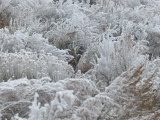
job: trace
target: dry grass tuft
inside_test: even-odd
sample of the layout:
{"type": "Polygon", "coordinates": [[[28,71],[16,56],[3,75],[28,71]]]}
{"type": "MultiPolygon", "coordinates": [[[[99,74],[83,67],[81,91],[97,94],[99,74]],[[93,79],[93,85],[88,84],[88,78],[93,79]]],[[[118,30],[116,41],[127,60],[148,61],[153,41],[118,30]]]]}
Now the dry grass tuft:
{"type": "Polygon", "coordinates": [[[5,27],[10,25],[9,24],[10,19],[8,15],[3,15],[1,12],[0,14],[0,29],[5,27]]]}

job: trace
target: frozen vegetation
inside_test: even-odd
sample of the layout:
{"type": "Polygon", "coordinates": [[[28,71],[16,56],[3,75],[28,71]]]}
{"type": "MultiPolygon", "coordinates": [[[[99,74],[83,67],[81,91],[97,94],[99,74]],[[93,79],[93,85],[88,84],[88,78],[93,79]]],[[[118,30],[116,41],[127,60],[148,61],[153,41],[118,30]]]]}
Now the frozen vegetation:
{"type": "Polygon", "coordinates": [[[0,0],[0,120],[160,120],[160,0],[0,0]]]}

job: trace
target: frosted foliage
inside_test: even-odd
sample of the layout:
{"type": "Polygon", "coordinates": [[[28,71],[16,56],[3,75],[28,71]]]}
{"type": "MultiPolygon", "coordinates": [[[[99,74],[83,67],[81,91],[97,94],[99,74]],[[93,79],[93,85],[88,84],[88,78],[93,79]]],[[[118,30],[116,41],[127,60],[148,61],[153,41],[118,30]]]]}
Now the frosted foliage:
{"type": "MultiPolygon", "coordinates": [[[[50,83],[51,79],[46,77],[45,78],[37,79],[38,80],[34,79],[29,80],[25,78],[7,82],[2,82],[0,85],[0,91],[3,91],[0,95],[1,107],[1,111],[2,119],[6,118],[10,118],[14,116],[15,114],[19,113],[19,117],[24,117],[28,116],[30,120],[36,120],[34,119],[43,120],[59,119],[72,118],[72,116],[74,116],[76,109],[81,106],[84,101],[92,96],[94,96],[99,93],[99,91],[91,80],[83,79],[67,79],[59,81],[55,83],[51,81],[50,83]],[[74,83],[76,86],[80,86],[83,88],[76,89],[72,87],[67,87],[71,82],[72,86],[74,83]],[[8,91],[12,89],[12,96],[8,97],[8,91]],[[39,91],[43,91],[47,93],[49,97],[49,99],[45,93],[45,95],[39,92],[39,91]],[[42,102],[42,98],[44,97],[49,100],[48,101],[43,101],[43,105],[42,102]],[[84,93],[82,94],[78,94],[79,91],[79,93],[84,93]],[[32,104],[31,106],[31,102],[32,100],[32,104]],[[29,113],[29,109],[31,110],[29,113]],[[21,111],[22,113],[18,112],[21,111]],[[84,91],[81,90],[84,89],[84,91]],[[12,112],[9,111],[14,111],[12,112]]],[[[16,115],[15,118],[20,119],[16,115]]]]}
{"type": "MultiPolygon", "coordinates": [[[[31,106],[29,107],[31,111],[29,115],[29,120],[37,119],[41,120],[62,119],[77,119],[81,120],[86,119],[90,120],[93,119],[101,119],[99,120],[108,119],[116,119],[114,120],[123,119],[136,119],[137,113],[141,119],[148,117],[146,115],[147,113],[149,117],[157,119],[159,114],[157,105],[159,102],[159,70],[160,60],[157,59],[152,62],[146,63],[145,65],[141,65],[137,67],[134,67],[123,73],[112,82],[110,86],[106,87],[105,92],[99,92],[95,85],[91,80],[83,79],[69,79],[61,80],[55,83],[51,82],[49,78],[43,78],[38,80],[34,79],[30,80],[26,79],[21,79],[13,81],[5,82],[0,83],[0,89],[4,91],[3,93],[11,88],[15,95],[20,96],[19,98],[12,98],[9,103],[5,99],[1,99],[2,107],[7,106],[3,111],[7,110],[9,107],[16,106],[13,101],[19,101],[26,100],[31,101],[34,96],[34,100],[31,106]],[[51,103],[41,106],[39,99],[38,99],[41,95],[36,92],[42,90],[53,94],[50,94],[51,98],[51,103]],[[156,113],[150,113],[153,109],[156,113]],[[23,94],[20,93],[25,90],[23,94]],[[72,86],[79,86],[75,87],[72,86]]],[[[12,119],[25,120],[20,117],[16,116],[12,119]]],[[[6,116],[5,112],[1,113],[4,118],[6,116]]],[[[3,98],[8,97],[7,94],[3,94],[3,98]]],[[[7,115],[6,117],[13,116],[13,112],[12,114],[7,115]]],[[[19,106],[19,109],[24,108],[19,106]]]]}
{"type": "Polygon", "coordinates": [[[68,0],[63,5],[63,1],[55,3],[54,2],[50,0],[44,1],[39,0],[33,1],[29,0],[25,1],[18,0],[16,5],[14,6],[11,1],[11,3],[6,3],[6,4],[11,7],[7,7],[5,11],[10,14],[13,18],[12,20],[11,18],[10,26],[12,31],[15,31],[16,27],[20,29],[25,27],[29,33],[33,33],[38,32],[43,33],[43,35],[47,38],[55,45],[60,48],[65,48],[66,44],[71,43],[74,41],[70,39],[75,39],[75,44],[79,44],[80,43],[85,45],[85,43],[90,44],[85,40],[90,39],[91,39],[90,34],[90,33],[86,34],[86,30],[88,30],[89,28],[86,29],[86,24],[88,24],[89,20],[87,16],[79,9],[81,9],[79,5],[75,4],[71,4],[69,3],[73,3],[68,0]],[[64,42],[66,43],[64,45],[63,41],[64,42]],[[26,9],[23,8],[25,7],[26,9]]]}
{"type": "Polygon", "coordinates": [[[65,62],[60,60],[59,61],[57,57],[51,55],[51,54],[34,53],[30,52],[22,51],[18,53],[4,53],[0,54],[0,67],[3,69],[0,69],[0,77],[1,83],[3,80],[6,81],[9,79],[16,79],[24,77],[26,77],[29,79],[36,78],[36,79],[44,77],[49,77],[54,81],[55,81],[69,77],[70,77],[73,75],[73,71],[72,67],[65,62]]]}
{"type": "Polygon", "coordinates": [[[84,79],[85,80],[81,79],[83,80],[71,80],[65,84],[66,88],[70,90],[74,90],[74,94],[75,94],[80,97],[82,96],[82,95],[87,97],[88,96],[92,96],[96,95],[99,91],[96,90],[96,87],[94,83],[86,80],[84,79]]]}
{"type": "Polygon", "coordinates": [[[160,113],[159,109],[160,97],[160,48],[160,0],[24,0],[0,0],[0,120],[91,120],[159,120],[160,113]]]}
{"type": "Polygon", "coordinates": [[[101,36],[102,42],[99,43],[98,50],[99,57],[97,57],[97,63],[94,69],[95,69],[96,73],[94,72],[93,71],[93,75],[95,75],[98,80],[99,81],[96,81],[100,88],[102,88],[110,84],[112,80],[113,80],[117,77],[123,72],[132,67],[136,65],[143,64],[145,60],[146,62],[149,56],[145,54],[149,51],[149,48],[147,47],[148,41],[144,40],[143,40],[136,42],[133,39],[134,36],[132,31],[133,27],[134,27],[132,22],[126,22],[126,27],[123,28],[122,32],[122,36],[114,37],[110,37],[109,39],[110,31],[109,33],[105,33],[101,36]]]}
{"type": "MultiPolygon", "coordinates": [[[[41,89],[49,88],[48,91],[54,91],[54,96],[50,104],[43,105],[42,107],[37,98],[41,96],[36,93],[34,98],[34,102],[33,102],[31,107],[29,107],[31,111],[29,116],[29,120],[35,119],[44,120],[49,120],[53,119],[53,118],[57,120],[62,119],[66,120],[67,119],[71,119],[82,120],[86,119],[89,120],[94,119],[92,120],[100,119],[98,120],[109,119],[113,119],[118,120],[129,119],[133,120],[137,118],[137,114],[142,120],[148,117],[149,118],[157,119],[159,114],[159,108],[156,106],[159,102],[159,85],[158,81],[159,75],[160,60],[158,59],[150,63],[146,63],[145,65],[141,65],[137,67],[134,67],[123,73],[112,82],[110,86],[106,87],[105,92],[99,92],[92,81],[85,79],[67,79],[59,81],[55,83],[49,83],[47,79],[35,80],[28,81],[28,80],[21,80],[24,85],[25,81],[29,84],[32,84],[32,89],[36,92],[37,87],[35,86],[39,85],[41,89]],[[77,89],[80,93],[82,88],[87,91],[93,91],[87,97],[86,94],[78,94],[77,89]],[[76,88],[71,87],[73,84],[80,87],[76,88]],[[154,109],[155,113],[149,113],[154,109]],[[72,85],[68,87],[68,85],[72,85]]],[[[14,89],[15,89],[19,80],[15,81],[11,81],[14,89]]],[[[2,83],[4,88],[6,83],[2,83]]],[[[31,95],[34,96],[34,94],[31,95]]],[[[23,89],[25,88],[20,88],[23,89]]]]}
{"type": "Polygon", "coordinates": [[[1,110],[1,114],[3,115],[2,118],[2,120],[4,119],[8,119],[8,120],[13,116],[18,113],[19,113],[19,116],[23,117],[27,117],[28,116],[27,112],[29,111],[29,108],[28,108],[31,104],[31,102],[25,101],[18,101],[20,102],[11,103],[13,104],[8,104],[8,105],[4,107],[5,108],[1,110]]]}
{"type": "Polygon", "coordinates": [[[18,52],[22,49],[25,49],[27,51],[41,53],[51,53],[56,56],[63,60],[69,59],[71,56],[68,55],[66,50],[60,50],[53,46],[49,44],[47,39],[43,38],[41,34],[36,34],[30,35],[26,32],[23,30],[17,30],[14,34],[10,34],[9,30],[6,28],[0,30],[0,41],[1,45],[0,46],[1,52],[10,52],[8,53],[18,52]]]}
{"type": "Polygon", "coordinates": [[[124,8],[128,7],[133,8],[140,5],[146,5],[155,3],[155,1],[153,0],[109,0],[111,1],[107,0],[108,1],[103,0],[99,0],[99,3],[107,5],[106,4],[110,3],[108,2],[113,2],[117,8],[118,6],[122,7],[126,7],[124,8]]]}

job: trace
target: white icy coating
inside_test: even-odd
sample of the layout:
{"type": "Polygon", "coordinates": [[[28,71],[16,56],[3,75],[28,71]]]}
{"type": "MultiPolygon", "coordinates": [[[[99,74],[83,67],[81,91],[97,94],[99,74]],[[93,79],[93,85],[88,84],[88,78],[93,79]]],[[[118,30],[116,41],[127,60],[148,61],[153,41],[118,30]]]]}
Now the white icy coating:
{"type": "MultiPolygon", "coordinates": [[[[2,109],[1,110],[2,118],[7,114],[9,114],[7,116],[15,114],[18,114],[15,112],[19,111],[15,108],[12,113],[10,108],[7,113],[7,108],[17,103],[21,102],[28,103],[33,100],[38,100],[33,102],[31,108],[30,106],[31,112],[30,119],[36,119],[32,117],[37,114],[40,114],[36,117],[41,117],[41,110],[44,112],[42,107],[39,106],[46,104],[51,104],[51,106],[47,105],[44,105],[48,108],[45,109],[50,109],[50,111],[46,111],[50,118],[51,119],[55,118],[55,119],[68,117],[69,118],[71,117],[74,112],[78,109],[78,107],[82,105],[83,101],[84,101],[88,98],[94,96],[99,93],[99,91],[91,80],[83,79],[67,79],[59,81],[55,83],[54,82],[50,82],[50,78],[34,79],[29,80],[25,78],[24,79],[20,79],[12,81],[4,82],[1,83],[0,88],[0,101],[2,109]],[[35,93],[36,94],[36,98],[34,98],[35,93]],[[73,87],[73,86],[77,86],[78,87],[73,87]]],[[[25,112],[29,112],[29,110],[25,112]]]]}
{"type": "MultiPolygon", "coordinates": [[[[110,86],[106,87],[105,92],[100,92],[92,81],[87,79],[80,79],[70,78],[56,82],[50,82],[50,78],[34,79],[29,80],[25,78],[1,83],[0,88],[1,93],[0,94],[0,98],[1,104],[1,108],[2,119],[5,115],[7,116],[11,116],[16,113],[20,110],[26,110],[27,114],[30,108],[30,111],[28,120],[38,119],[39,120],[49,120],[53,119],[57,120],[62,119],[66,120],[70,119],[77,120],[77,119],[82,120],[86,119],[89,120],[94,119],[92,120],[101,119],[99,120],[108,119],[128,119],[133,116],[133,120],[137,114],[142,115],[138,112],[141,110],[146,110],[145,114],[149,112],[149,110],[158,110],[157,105],[159,101],[160,96],[158,91],[160,87],[158,83],[160,74],[158,69],[160,66],[160,60],[156,60],[151,63],[145,65],[141,65],[135,68],[133,68],[122,74],[113,81],[110,86]],[[31,105],[28,110],[23,108],[24,105],[28,106],[31,105]],[[13,112],[6,112],[11,110],[13,112]],[[155,62],[157,64],[154,66],[155,62]],[[19,109],[16,109],[17,106],[19,109]]],[[[150,117],[156,118],[156,115],[152,114],[150,117]]],[[[22,117],[24,117],[24,114],[18,114],[22,117]]]]}
{"type": "Polygon", "coordinates": [[[60,80],[68,77],[72,77],[74,72],[73,71],[72,67],[67,64],[67,62],[60,60],[56,57],[51,54],[47,54],[39,53],[39,54],[31,52],[22,51],[18,53],[1,53],[0,56],[0,68],[1,66],[0,73],[0,81],[6,81],[9,79],[16,79],[24,77],[26,77],[29,79],[36,78],[49,77],[54,81],[60,80]]]}
{"type": "Polygon", "coordinates": [[[160,120],[159,104],[160,100],[160,38],[160,1],[158,0],[76,0],[0,0],[0,120],[91,120],[160,120]]]}

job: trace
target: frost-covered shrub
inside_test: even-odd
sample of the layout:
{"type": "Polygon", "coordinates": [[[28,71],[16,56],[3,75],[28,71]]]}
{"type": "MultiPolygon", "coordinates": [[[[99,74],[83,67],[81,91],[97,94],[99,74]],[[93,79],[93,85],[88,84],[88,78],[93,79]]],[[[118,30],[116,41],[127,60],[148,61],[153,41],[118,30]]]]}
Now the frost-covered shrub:
{"type": "Polygon", "coordinates": [[[1,52],[7,52],[11,53],[18,52],[22,49],[23,49],[27,51],[41,53],[50,53],[56,56],[60,59],[65,60],[72,58],[70,57],[72,56],[68,55],[68,51],[66,50],[60,50],[56,48],[56,47],[49,44],[47,39],[43,38],[41,34],[36,34],[30,35],[26,32],[22,30],[18,30],[13,33],[15,34],[10,34],[9,30],[6,28],[0,30],[0,41],[1,45],[0,46],[1,52]]]}
{"type": "MultiPolygon", "coordinates": [[[[81,97],[84,97],[84,99],[79,99],[78,94],[81,93],[85,93],[81,90],[85,88],[85,92],[94,90],[96,90],[94,83],[89,80],[79,79],[68,79],[59,81],[55,84],[46,82],[46,83],[41,84],[42,80],[32,81],[33,88],[37,86],[37,85],[45,87],[52,89],[55,89],[56,86],[56,95],[50,105],[47,104],[41,107],[39,102],[38,104],[38,95],[36,95],[33,103],[30,109],[31,111],[29,116],[29,120],[32,120],[36,118],[40,120],[61,119],[71,119],[78,120],[89,119],[87,120],[96,119],[102,120],[107,119],[114,119],[114,120],[135,118],[138,114],[140,117],[145,115],[150,115],[149,112],[153,111],[157,111],[151,116],[156,118],[159,110],[157,106],[159,99],[159,65],[160,59],[155,60],[155,61],[131,68],[122,74],[113,81],[110,86],[106,87],[105,92],[102,92],[92,97],[85,97],[86,94],[81,94],[81,97]],[[76,91],[79,90],[81,91],[76,91]],[[77,88],[78,85],[78,89],[77,88]]],[[[19,120],[26,120],[15,116],[19,120]]],[[[14,82],[13,80],[9,82],[14,82]]]]}
{"type": "Polygon", "coordinates": [[[1,111],[2,116],[1,119],[3,120],[7,119],[8,120],[12,118],[15,114],[17,114],[21,117],[24,118],[28,117],[29,106],[31,105],[31,102],[27,101],[17,101],[19,102],[15,102],[12,104],[6,105],[1,111]]]}
{"type": "Polygon", "coordinates": [[[159,39],[160,39],[159,27],[157,26],[152,29],[147,31],[148,33],[148,38],[147,38],[149,42],[150,51],[149,51],[153,56],[153,58],[159,57],[160,55],[160,43],[159,39]]]}
{"type": "MultiPolygon", "coordinates": [[[[15,36],[19,36],[16,33],[16,29],[23,29],[28,32],[24,34],[29,34],[29,36],[33,36],[33,39],[35,39],[34,36],[39,37],[34,34],[40,33],[46,38],[48,38],[49,43],[61,49],[74,49],[78,46],[80,45],[84,47],[86,47],[91,44],[92,38],[93,38],[89,28],[90,24],[89,22],[87,10],[85,9],[90,9],[90,6],[85,6],[82,10],[81,4],[78,2],[75,4],[72,3],[72,0],[71,1],[67,0],[64,4],[62,1],[56,2],[56,3],[50,0],[44,1],[38,1],[40,0],[34,1],[29,0],[25,1],[18,0],[16,1],[12,0],[10,4],[10,2],[6,2],[6,6],[7,5],[11,7],[7,7],[6,11],[9,11],[12,16],[16,16],[17,17],[13,17],[10,21],[10,27],[9,25],[10,32],[13,32],[15,36]],[[84,13],[86,12],[87,14],[84,13]]],[[[35,44],[31,42],[31,47],[38,46],[36,45],[32,45],[35,44]]],[[[47,48],[47,51],[50,51],[51,48],[47,48]]],[[[88,13],[91,14],[91,9],[88,13]]],[[[49,47],[47,46],[43,46],[44,48],[49,47]]],[[[42,42],[44,40],[38,39],[42,42]]],[[[51,52],[55,54],[55,51],[51,52]]],[[[65,54],[64,51],[60,51],[65,54]]],[[[60,54],[59,50],[57,53],[60,54]]]]}
{"type": "Polygon", "coordinates": [[[68,90],[72,90],[74,91],[73,94],[75,94],[78,98],[83,100],[85,98],[82,98],[82,96],[87,98],[87,96],[94,96],[99,93],[99,89],[98,91],[94,83],[93,82],[86,79],[80,79],[76,78],[78,79],[68,79],[65,85],[65,86],[68,90]]]}
{"type": "Polygon", "coordinates": [[[123,28],[122,31],[121,36],[115,37],[111,37],[112,35],[112,33],[104,33],[101,38],[101,42],[99,43],[98,48],[97,63],[95,63],[95,67],[92,74],[96,77],[96,81],[98,86],[99,84],[99,88],[103,88],[108,85],[110,84],[110,82],[120,75],[120,74],[133,66],[140,64],[141,64],[148,59],[148,57],[147,53],[149,48],[147,46],[148,42],[145,40],[140,39],[142,38],[138,38],[138,40],[135,40],[135,35],[132,28],[132,23],[128,22],[123,28]]]}
{"type": "Polygon", "coordinates": [[[114,6],[117,7],[121,7],[128,8],[126,7],[133,8],[134,8],[141,5],[146,5],[156,3],[154,0],[105,0],[107,1],[103,0],[99,0],[99,3],[101,3],[101,5],[108,5],[109,7],[109,3],[110,5],[112,1],[112,5],[114,2],[114,6]]]}
{"type": "Polygon", "coordinates": [[[1,81],[5,80],[6,81],[9,79],[16,79],[24,77],[26,77],[29,79],[36,78],[49,77],[54,81],[55,81],[69,77],[72,77],[73,73],[73,70],[71,66],[70,66],[65,62],[60,60],[56,57],[51,54],[49,54],[35,53],[22,51],[18,53],[1,53],[0,56],[0,79],[1,81]]]}
{"type": "Polygon", "coordinates": [[[158,106],[160,101],[159,88],[159,59],[154,60],[159,54],[159,45],[160,5],[159,0],[97,0],[95,5],[88,5],[93,0],[60,0],[56,2],[52,0],[0,0],[0,16],[4,17],[7,21],[0,20],[0,26],[7,26],[8,27],[0,30],[0,48],[1,52],[0,61],[0,81],[6,80],[0,84],[0,111],[2,116],[9,119],[15,115],[17,111],[28,112],[28,117],[18,114],[12,119],[19,120],[27,119],[32,120],[59,120],[63,119],[76,120],[100,120],[109,119],[113,120],[141,119],[158,119],[159,113],[158,106]],[[75,64],[72,65],[77,73],[74,75],[73,69],[65,61],[69,57],[65,50],[70,48],[70,54],[74,56],[75,64]],[[24,108],[18,103],[25,100],[30,103],[33,100],[33,104],[30,107],[30,113],[27,104],[24,108]],[[81,52],[76,51],[82,46],[84,48],[81,52]],[[13,79],[25,77],[25,79],[13,80],[13,79]],[[77,79],[70,79],[73,75],[77,79]],[[151,58],[152,53],[154,57],[151,58]],[[104,91],[105,86],[106,90],[104,91]],[[34,99],[35,92],[36,94],[34,99]]]}
{"type": "Polygon", "coordinates": [[[110,86],[106,88],[106,92],[108,93],[112,93],[109,96],[117,102],[121,104],[122,105],[126,105],[125,109],[125,113],[122,119],[128,119],[138,115],[136,114],[138,114],[141,116],[146,115],[145,113],[146,113],[153,110],[156,111],[159,109],[156,107],[159,99],[158,96],[159,96],[158,92],[159,86],[159,63],[159,59],[155,60],[155,61],[141,65],[137,67],[134,67],[126,72],[125,72],[115,79],[110,86]],[[146,111],[143,113],[138,111],[146,111]],[[124,94],[121,93],[124,92],[124,94]],[[120,96],[122,97],[117,97],[120,96]]]}
{"type": "MultiPolygon", "coordinates": [[[[19,112],[19,117],[25,117],[25,118],[29,117],[29,120],[35,120],[35,118],[38,118],[38,120],[63,119],[62,118],[66,119],[66,118],[70,119],[75,113],[75,111],[84,101],[92,96],[93,97],[99,93],[99,91],[91,80],[85,79],[69,79],[61,80],[55,83],[50,81],[52,80],[46,77],[45,78],[37,79],[33,79],[29,80],[25,78],[12,81],[4,82],[0,83],[0,91],[5,94],[1,94],[0,95],[0,99],[1,103],[0,110],[0,115],[2,115],[2,118],[9,118],[9,119],[19,112]],[[18,96],[18,99],[11,98],[13,99],[12,101],[9,95],[11,94],[6,94],[5,93],[10,90],[14,91],[11,93],[18,96]],[[33,101],[31,106],[30,100],[31,101],[33,101]],[[47,94],[42,94],[45,93],[47,94]],[[30,108],[30,113],[29,111],[30,108]]],[[[18,118],[17,115],[15,118],[19,119],[18,118]]]]}
{"type": "Polygon", "coordinates": [[[88,16],[83,13],[86,11],[81,10],[81,8],[79,4],[72,4],[68,1],[62,5],[60,8],[60,6],[56,7],[66,13],[64,14],[66,15],[65,18],[62,18],[56,22],[53,21],[48,29],[45,34],[45,37],[49,38],[49,41],[53,44],[59,48],[63,49],[70,48],[68,49],[74,48],[78,45],[81,45],[86,46],[90,44],[91,36],[91,34],[88,26],[86,25],[89,25],[89,21],[88,16]]]}
{"type": "Polygon", "coordinates": [[[23,28],[23,27],[31,34],[36,33],[34,32],[43,34],[43,36],[49,39],[50,43],[54,44],[56,46],[61,49],[72,48],[73,48],[78,45],[83,44],[81,45],[85,46],[89,45],[92,37],[89,26],[90,26],[89,20],[88,17],[88,13],[86,14],[84,13],[88,11],[90,15],[91,14],[91,10],[87,11],[86,9],[90,9],[89,4],[88,6],[84,6],[84,8],[81,8],[81,4],[78,2],[75,4],[72,3],[72,0],[68,0],[64,3],[61,1],[54,3],[54,2],[50,0],[44,1],[34,1],[28,0],[24,2],[20,0],[18,0],[19,2],[17,8],[12,8],[16,11],[17,11],[16,15],[17,17],[16,18],[11,20],[10,25],[11,29],[19,28],[23,28]],[[27,9],[24,9],[24,5],[25,7],[27,9]],[[21,9],[21,11],[18,10],[21,9]]]}

